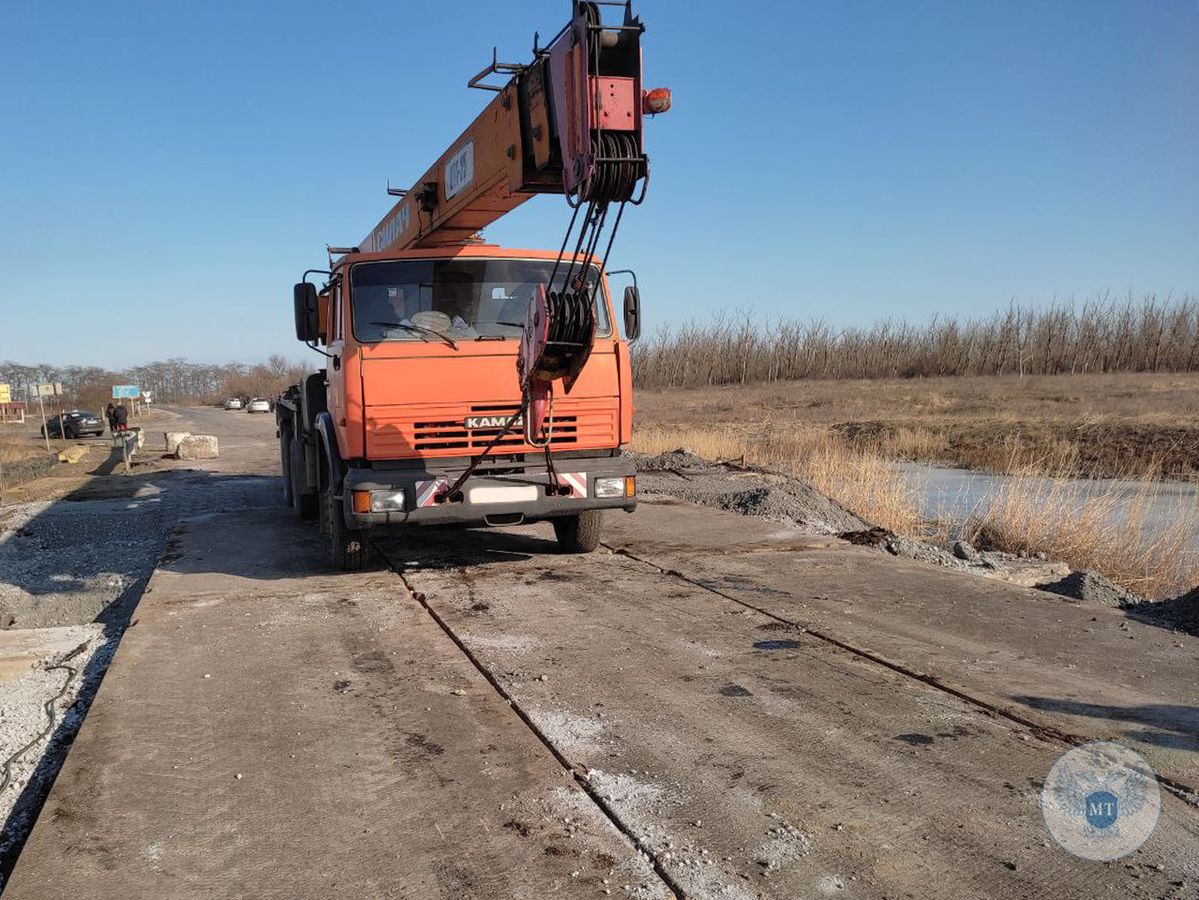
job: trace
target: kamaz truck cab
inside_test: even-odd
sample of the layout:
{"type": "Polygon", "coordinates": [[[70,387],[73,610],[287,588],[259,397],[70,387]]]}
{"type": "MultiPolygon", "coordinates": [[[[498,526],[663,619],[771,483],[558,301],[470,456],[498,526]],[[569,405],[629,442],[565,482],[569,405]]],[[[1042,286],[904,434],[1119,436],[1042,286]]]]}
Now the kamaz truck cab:
{"type": "MultiPolygon", "coordinates": [[[[553,252],[473,245],[398,253],[350,253],[336,263],[325,291],[316,296],[316,317],[305,316],[303,303],[298,330],[324,345],[328,366],[286,394],[276,406],[286,498],[301,516],[319,517],[337,567],[354,570],[367,562],[369,536],[397,526],[424,524],[506,525],[549,520],[563,549],[585,553],[599,545],[602,509],[635,509],[635,471],[620,449],[630,439],[633,410],[628,346],[617,331],[605,281],[593,265],[589,277],[595,280],[596,335],[589,359],[569,394],[554,397],[546,428],[547,447],[529,445],[520,419],[500,434],[522,403],[515,365],[528,304],[538,284],[547,284],[557,257],[553,252]],[[448,491],[494,440],[494,446],[452,495],[448,491]]],[[[629,288],[625,329],[636,336],[639,299],[629,288]]]]}

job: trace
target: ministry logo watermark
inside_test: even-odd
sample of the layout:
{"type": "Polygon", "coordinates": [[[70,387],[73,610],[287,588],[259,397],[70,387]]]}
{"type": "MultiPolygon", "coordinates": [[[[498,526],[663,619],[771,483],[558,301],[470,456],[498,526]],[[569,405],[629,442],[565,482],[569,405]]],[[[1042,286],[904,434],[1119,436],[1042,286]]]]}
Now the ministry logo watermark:
{"type": "Polygon", "coordinates": [[[1124,856],[1140,847],[1154,831],[1160,814],[1161,798],[1157,779],[1149,764],[1137,753],[1114,742],[1093,742],[1075,748],[1062,755],[1051,768],[1041,793],[1041,805],[1045,824],[1056,841],[1070,853],[1089,860],[1110,861],[1124,856]]]}

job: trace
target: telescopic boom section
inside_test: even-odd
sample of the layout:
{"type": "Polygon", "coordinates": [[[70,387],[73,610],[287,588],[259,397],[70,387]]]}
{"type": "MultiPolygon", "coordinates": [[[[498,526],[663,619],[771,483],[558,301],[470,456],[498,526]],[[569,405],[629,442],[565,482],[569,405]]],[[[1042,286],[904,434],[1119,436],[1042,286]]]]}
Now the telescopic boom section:
{"type": "Polygon", "coordinates": [[[539,192],[565,194],[571,206],[631,201],[639,204],[648,180],[648,161],[642,149],[643,114],[662,112],[670,106],[668,90],[643,91],[640,40],[645,27],[632,13],[630,4],[573,3],[573,18],[544,49],[535,44],[533,61],[525,66],[493,62],[469,82],[468,86],[497,92],[495,98],[426,173],[409,190],[358,246],[361,252],[386,252],[460,243],[539,192]],[[600,5],[624,7],[622,24],[604,26],[600,14],[600,5]],[[485,83],[494,74],[512,75],[503,86],[485,83]]]}

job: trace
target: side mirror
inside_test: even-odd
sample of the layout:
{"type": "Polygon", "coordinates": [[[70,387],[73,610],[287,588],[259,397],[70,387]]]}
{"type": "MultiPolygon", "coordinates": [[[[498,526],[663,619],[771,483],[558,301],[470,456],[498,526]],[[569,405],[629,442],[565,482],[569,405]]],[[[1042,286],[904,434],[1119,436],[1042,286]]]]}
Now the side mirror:
{"type": "Polygon", "coordinates": [[[641,316],[639,290],[635,285],[625,287],[623,305],[624,327],[625,339],[630,342],[637,340],[641,332],[641,316]]]}
{"type": "Polygon", "coordinates": [[[298,340],[308,343],[316,342],[319,337],[319,321],[316,286],[308,281],[295,284],[293,293],[294,303],[295,333],[298,340]]]}

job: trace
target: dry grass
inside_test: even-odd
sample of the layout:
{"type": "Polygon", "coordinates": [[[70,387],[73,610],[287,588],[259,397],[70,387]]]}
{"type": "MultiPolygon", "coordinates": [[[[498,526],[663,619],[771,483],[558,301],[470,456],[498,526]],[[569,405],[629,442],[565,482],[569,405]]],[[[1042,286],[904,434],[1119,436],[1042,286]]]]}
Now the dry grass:
{"type": "Polygon", "coordinates": [[[43,446],[26,439],[0,436],[0,463],[13,463],[32,458],[45,455],[46,451],[43,446]]]}
{"type": "Polygon", "coordinates": [[[904,475],[895,464],[875,454],[853,449],[825,429],[803,428],[774,429],[767,427],[751,431],[744,429],[659,426],[644,426],[634,431],[633,450],[653,454],[684,447],[707,459],[740,460],[789,472],[809,482],[821,491],[867,519],[900,533],[915,533],[920,527],[920,486],[904,475]]]}
{"type": "Polygon", "coordinates": [[[1046,555],[1076,568],[1096,570],[1136,593],[1150,597],[1167,597],[1199,584],[1199,504],[1184,491],[1173,491],[1152,468],[1133,472],[1142,489],[1138,490],[1107,482],[1088,482],[1077,478],[1075,449],[1065,445],[1045,456],[1014,442],[993,449],[997,470],[1018,473],[961,521],[925,519],[920,512],[926,484],[891,461],[898,448],[928,441],[926,434],[898,432],[879,441],[873,450],[850,445],[828,429],[806,426],[778,426],[767,423],[754,427],[650,424],[634,429],[633,450],[654,454],[684,446],[704,459],[739,460],[786,471],[804,479],[861,516],[901,534],[939,539],[958,533],[988,549],[1046,555]]]}
{"type": "Polygon", "coordinates": [[[1195,550],[1199,531],[1199,511],[1193,494],[1189,498],[1183,493],[1167,494],[1163,482],[1143,482],[1136,491],[1061,477],[1050,479],[1031,471],[1013,476],[979,506],[965,525],[964,536],[982,547],[1014,553],[1045,553],[1049,558],[1068,562],[1072,568],[1096,570],[1141,596],[1152,597],[1174,596],[1199,584],[1199,553],[1195,550]]]}

